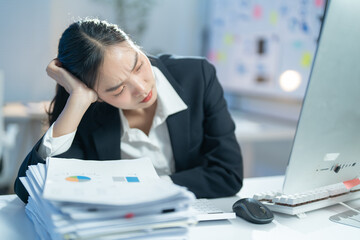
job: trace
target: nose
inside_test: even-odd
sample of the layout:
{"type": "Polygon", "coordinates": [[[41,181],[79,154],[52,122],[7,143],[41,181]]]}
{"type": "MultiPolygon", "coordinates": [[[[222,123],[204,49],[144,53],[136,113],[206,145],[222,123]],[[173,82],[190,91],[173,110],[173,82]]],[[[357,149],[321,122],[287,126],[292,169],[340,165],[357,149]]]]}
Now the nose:
{"type": "Polygon", "coordinates": [[[133,90],[133,94],[138,97],[139,96],[143,96],[145,97],[147,93],[145,92],[147,91],[146,86],[146,81],[141,78],[140,78],[135,77],[131,79],[131,85],[133,90]]]}

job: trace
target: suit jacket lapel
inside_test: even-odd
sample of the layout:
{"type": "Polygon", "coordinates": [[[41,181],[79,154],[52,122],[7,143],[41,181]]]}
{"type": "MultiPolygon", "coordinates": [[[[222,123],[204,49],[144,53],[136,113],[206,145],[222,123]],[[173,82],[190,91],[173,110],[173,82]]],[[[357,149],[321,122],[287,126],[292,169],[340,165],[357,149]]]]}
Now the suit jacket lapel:
{"type": "MultiPolygon", "coordinates": [[[[182,161],[186,156],[189,149],[189,139],[190,135],[189,132],[190,126],[189,109],[187,109],[169,116],[166,120],[169,132],[171,143],[172,148],[175,161],[175,165],[176,171],[180,171],[186,168],[186,161],[182,161]]],[[[157,58],[151,58],[151,63],[158,68],[162,72],[178,94],[187,106],[189,106],[189,100],[186,96],[182,88],[176,81],[161,61],[157,58]]]]}
{"type": "Polygon", "coordinates": [[[189,145],[189,117],[188,110],[185,110],[172,115],[167,118],[167,124],[169,132],[172,147],[175,163],[175,167],[176,171],[180,171],[186,168],[186,161],[182,160],[187,157],[186,156],[189,148],[188,143],[189,145]]]}

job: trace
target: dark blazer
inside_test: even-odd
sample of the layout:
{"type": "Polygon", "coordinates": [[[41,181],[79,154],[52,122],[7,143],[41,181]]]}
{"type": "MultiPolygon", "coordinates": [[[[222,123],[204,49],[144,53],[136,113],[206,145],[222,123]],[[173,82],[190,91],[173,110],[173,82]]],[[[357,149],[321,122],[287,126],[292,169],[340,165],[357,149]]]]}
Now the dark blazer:
{"type": "MultiPolygon", "coordinates": [[[[152,64],[159,68],[188,107],[187,109],[172,115],[166,120],[169,132],[175,163],[175,173],[170,176],[174,183],[186,187],[199,198],[210,198],[230,196],[236,194],[242,186],[243,172],[242,158],[239,146],[234,135],[235,126],[228,111],[221,87],[216,76],[215,68],[203,58],[194,58],[176,57],[169,55],[162,55],[158,57],[149,57],[152,64]]],[[[68,151],[58,157],[98,160],[110,160],[121,159],[120,142],[121,123],[118,109],[107,104],[98,102],[91,105],[83,117],[79,125],[72,145],[68,151]]],[[[18,177],[15,183],[15,192],[23,201],[27,203],[28,193],[19,180],[20,176],[25,176],[25,172],[29,165],[44,163],[37,151],[42,140],[41,138],[28,155],[20,168],[18,177]]]]}

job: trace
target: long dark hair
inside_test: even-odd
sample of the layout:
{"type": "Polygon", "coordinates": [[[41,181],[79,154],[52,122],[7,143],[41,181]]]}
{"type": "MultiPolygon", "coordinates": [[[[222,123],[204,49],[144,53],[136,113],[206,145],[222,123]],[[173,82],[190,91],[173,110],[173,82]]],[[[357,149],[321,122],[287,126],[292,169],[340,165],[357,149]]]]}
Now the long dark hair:
{"type": "MultiPolygon", "coordinates": [[[[95,19],[84,19],[73,23],[64,31],[59,41],[57,58],[61,63],[63,68],[64,68],[83,82],[90,88],[94,88],[94,86],[98,76],[99,68],[103,62],[105,50],[106,47],[126,41],[132,43],[127,34],[120,29],[117,25],[95,19]]],[[[69,95],[63,87],[57,84],[56,89],[56,95],[52,101],[48,112],[49,122],[50,125],[54,123],[64,108],[69,95]]]]}

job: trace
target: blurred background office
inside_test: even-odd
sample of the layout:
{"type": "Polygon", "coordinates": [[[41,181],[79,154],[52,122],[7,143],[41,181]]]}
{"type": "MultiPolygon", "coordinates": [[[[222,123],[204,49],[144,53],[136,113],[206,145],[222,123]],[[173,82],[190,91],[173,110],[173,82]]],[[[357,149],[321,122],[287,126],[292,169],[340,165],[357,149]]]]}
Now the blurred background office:
{"type": "Polygon", "coordinates": [[[44,108],[53,97],[56,83],[46,75],[45,69],[50,60],[56,57],[58,40],[65,28],[75,20],[84,17],[96,17],[120,25],[147,54],[167,53],[206,57],[216,66],[219,79],[224,88],[229,107],[236,123],[236,134],[244,155],[245,177],[254,177],[284,174],[302,103],[315,52],[326,0],[180,0],[33,0],[0,0],[0,82],[3,81],[3,89],[0,95],[3,101],[3,113],[4,125],[0,120],[0,149],[10,132],[1,130],[16,125],[18,129],[14,146],[5,146],[3,152],[7,152],[7,157],[1,156],[0,175],[0,187],[6,188],[13,181],[9,177],[1,183],[1,175],[11,172],[11,176],[15,177],[15,170],[47,127],[43,124],[46,119],[44,108]]]}

